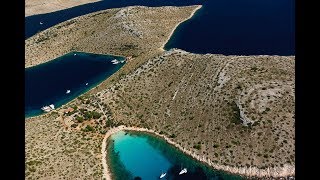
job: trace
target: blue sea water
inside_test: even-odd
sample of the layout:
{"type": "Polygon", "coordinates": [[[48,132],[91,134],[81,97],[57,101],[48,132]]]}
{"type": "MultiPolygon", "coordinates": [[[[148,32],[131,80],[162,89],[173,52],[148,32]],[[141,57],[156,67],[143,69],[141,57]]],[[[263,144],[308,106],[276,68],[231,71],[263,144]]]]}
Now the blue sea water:
{"type": "Polygon", "coordinates": [[[191,52],[203,54],[208,53],[230,55],[295,55],[295,0],[208,0],[203,3],[203,7],[189,20],[181,24],[175,31],[171,38],[165,46],[165,49],[176,48],[182,49],[191,52]]]}
{"type": "Polygon", "coordinates": [[[206,0],[103,0],[98,2],[81,5],[74,7],[54,12],[44,14],[29,16],[25,18],[25,37],[26,39],[32,36],[38,32],[42,31],[57,24],[76,17],[98,11],[107,9],[124,7],[137,5],[153,7],[164,6],[179,6],[196,5],[201,4],[206,0]],[[41,21],[44,24],[40,24],[41,21]]]}
{"type": "MultiPolygon", "coordinates": [[[[231,55],[253,55],[258,54],[295,55],[295,28],[295,11],[294,0],[161,0],[104,0],[99,2],[87,4],[51,13],[31,16],[25,18],[25,35],[26,39],[39,32],[64,21],[83,15],[101,10],[135,5],[152,6],[179,6],[203,4],[202,8],[198,10],[194,17],[180,25],[175,31],[173,35],[165,46],[165,49],[177,48],[196,53],[207,53],[231,55]]],[[[28,117],[41,114],[40,107],[53,103],[57,108],[92,88],[121,68],[122,64],[113,65],[110,61],[114,58],[121,59],[122,57],[103,55],[97,55],[77,52],[77,57],[71,53],[67,54],[53,61],[25,69],[25,116],[28,117]],[[70,94],[65,93],[67,89],[71,90],[70,94]],[[88,81],[89,85],[85,86],[88,81]]],[[[113,141],[109,142],[108,151],[110,151],[111,168],[115,175],[115,179],[133,179],[138,176],[144,179],[157,179],[163,171],[167,172],[166,179],[243,179],[242,177],[228,174],[220,171],[216,171],[194,160],[160,139],[141,133],[137,134],[121,132],[113,137],[113,141]],[[181,176],[177,175],[182,166],[188,168],[188,173],[181,176]]]]}
{"type": "Polygon", "coordinates": [[[36,66],[25,69],[25,116],[29,117],[42,114],[41,107],[51,104],[55,104],[55,107],[59,107],[94,87],[101,82],[114,73],[124,65],[124,63],[112,64],[111,60],[115,59],[123,61],[124,57],[105,55],[101,55],[78,52],[71,52],[56,59],[36,66]],[[66,94],[67,89],[71,91],[69,94],[66,94]]]}
{"type": "Polygon", "coordinates": [[[167,175],[162,179],[181,180],[186,180],[190,179],[194,180],[225,179],[235,180],[244,178],[240,176],[228,174],[224,172],[215,170],[199,162],[184,154],[180,151],[160,138],[150,134],[139,132],[133,132],[131,131],[127,132],[121,131],[111,136],[108,145],[108,161],[115,179],[130,180],[139,177],[143,180],[154,180],[159,179],[160,174],[166,171],[167,175]],[[182,168],[187,168],[188,172],[186,174],[178,175],[182,168]]]}
{"type": "Polygon", "coordinates": [[[169,42],[165,45],[165,49],[177,48],[196,53],[207,53],[231,55],[295,55],[295,0],[199,0],[105,0],[78,6],[60,11],[45,14],[30,16],[25,18],[25,38],[30,37],[40,31],[72,18],[101,10],[128,6],[139,5],[155,7],[156,6],[176,6],[197,5],[202,4],[203,6],[192,19],[181,24],[175,31],[169,42]]]}

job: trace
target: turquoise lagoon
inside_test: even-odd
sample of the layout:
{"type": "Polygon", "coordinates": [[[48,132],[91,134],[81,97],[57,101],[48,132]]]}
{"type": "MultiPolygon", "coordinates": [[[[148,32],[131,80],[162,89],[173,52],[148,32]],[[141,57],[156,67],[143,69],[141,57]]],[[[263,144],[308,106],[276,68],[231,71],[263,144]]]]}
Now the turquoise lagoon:
{"type": "Polygon", "coordinates": [[[225,179],[232,180],[244,179],[243,177],[216,170],[202,163],[183,153],[173,146],[169,144],[163,139],[149,133],[129,131],[128,132],[120,131],[109,138],[107,150],[108,152],[108,164],[111,170],[113,178],[116,180],[127,180],[139,179],[139,177],[143,180],[152,180],[159,179],[160,174],[165,172],[168,174],[162,179],[179,180],[186,180],[190,179],[197,180],[225,179]],[[179,173],[182,168],[187,168],[188,172],[185,174],[179,175],[179,173]]]}

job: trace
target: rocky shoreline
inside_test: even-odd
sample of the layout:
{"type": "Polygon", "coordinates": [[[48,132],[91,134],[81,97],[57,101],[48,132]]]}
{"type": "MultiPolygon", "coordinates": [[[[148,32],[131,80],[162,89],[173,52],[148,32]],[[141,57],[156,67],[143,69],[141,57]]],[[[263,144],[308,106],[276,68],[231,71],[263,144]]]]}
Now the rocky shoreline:
{"type": "Polygon", "coordinates": [[[169,36],[166,41],[160,48],[162,51],[165,51],[164,48],[165,45],[170,39],[177,27],[182,23],[188,20],[193,17],[196,12],[203,7],[201,6],[203,5],[198,5],[192,12],[189,17],[188,17],[184,20],[177,24],[172,30],[169,36]]]}
{"type": "MultiPolygon", "coordinates": [[[[281,137],[277,142],[270,142],[276,149],[277,153],[287,153],[292,154],[292,125],[294,121],[292,114],[292,83],[283,87],[283,82],[288,83],[294,79],[292,67],[292,61],[294,57],[260,56],[247,57],[243,56],[198,55],[178,50],[164,51],[163,47],[169,39],[178,25],[191,17],[202,6],[152,8],[138,6],[106,10],[79,17],[59,24],[40,33],[26,40],[26,60],[25,67],[31,67],[51,60],[71,51],[78,51],[102,54],[112,54],[124,56],[134,56],[134,60],[130,61],[111,77],[86,94],[97,97],[101,94],[100,100],[110,105],[116,122],[124,122],[126,126],[121,126],[108,130],[104,136],[101,149],[103,173],[103,177],[111,180],[111,175],[107,164],[106,141],[112,134],[121,130],[128,130],[149,132],[157,135],[187,154],[200,161],[216,169],[250,177],[269,178],[291,177],[295,175],[294,158],[289,165],[284,158],[273,157],[268,164],[277,165],[284,163],[283,167],[275,167],[259,168],[255,166],[239,167],[232,161],[226,165],[212,161],[208,157],[214,155],[210,149],[214,143],[221,142],[217,135],[222,131],[221,136],[225,137],[223,133],[227,133],[226,139],[233,138],[229,133],[233,134],[244,131],[236,138],[255,138],[263,142],[262,137],[269,136],[271,131],[281,137]],[[240,113],[244,119],[251,118],[261,122],[262,132],[258,129],[252,132],[238,125],[229,124],[221,117],[229,118],[230,103],[239,95],[240,113]],[[202,151],[191,150],[183,141],[192,132],[182,131],[181,136],[174,141],[168,138],[170,134],[159,134],[160,129],[174,134],[179,130],[187,128],[194,130],[197,137],[210,139],[210,133],[214,133],[217,138],[210,142],[202,145],[210,151],[202,156],[202,151]],[[182,104],[186,106],[189,102],[182,103],[188,96],[191,103],[188,112],[198,105],[204,107],[193,115],[186,113],[185,109],[174,109],[182,104]],[[277,115],[278,108],[274,108],[267,106],[270,101],[280,102],[279,108],[284,110],[282,103],[287,103],[287,112],[280,112],[276,118],[270,115],[277,115]],[[217,105],[206,102],[208,98],[212,98],[214,93],[219,95],[210,101],[219,99],[217,105]],[[168,117],[175,120],[175,128],[168,128],[164,125],[170,124],[168,117]],[[172,118],[176,112],[184,121],[193,122],[184,124],[177,119],[172,118]],[[213,111],[220,110],[218,104],[222,104],[223,116],[219,113],[208,115],[213,111]],[[133,96],[127,95],[125,90],[133,90],[139,95],[133,96]],[[137,113],[131,116],[125,113],[129,113],[133,106],[137,113]],[[281,147],[278,143],[284,139],[289,142],[281,147]],[[160,101],[165,109],[155,107],[160,101]],[[198,125],[198,116],[203,121],[202,126],[198,125]],[[126,102],[126,96],[132,98],[132,102],[126,102]],[[219,126],[213,126],[212,116],[219,126]],[[159,91],[158,83],[165,88],[159,91]],[[118,101],[123,106],[114,106],[118,101]],[[141,84],[144,91],[138,91],[141,84]],[[259,88],[253,88],[255,84],[259,84],[259,88]],[[154,98],[150,92],[158,94],[154,98]],[[281,95],[286,101],[281,102],[281,95]],[[253,111],[252,107],[256,107],[257,112],[253,111]],[[155,121],[159,127],[154,128],[155,121]],[[188,95],[190,89],[192,96],[188,95]],[[206,109],[211,106],[216,108],[206,109]],[[117,37],[107,39],[105,37],[117,37]],[[110,82],[114,85],[110,88],[110,82]],[[280,161],[276,164],[275,159],[280,161]],[[143,103],[147,104],[144,108],[143,103]],[[119,78],[113,81],[115,77],[119,78]],[[168,83],[165,78],[169,79],[168,83]]],[[[234,142],[233,152],[249,151],[248,141],[240,139],[241,146],[234,142]]],[[[251,160],[245,159],[248,163],[253,161],[259,165],[264,163],[256,160],[253,154],[248,153],[244,158],[252,158],[251,160]]],[[[26,156],[27,159],[41,159],[41,157],[31,155],[34,147],[28,144],[28,150],[31,154],[26,156]]],[[[48,114],[42,116],[34,117],[41,121],[52,116],[48,114]]],[[[26,135],[26,141],[35,141],[30,135],[26,135]]],[[[64,114],[54,120],[63,122],[64,114]]],[[[271,145],[269,149],[260,149],[262,153],[266,150],[275,151],[271,145]]],[[[73,117],[66,117],[69,122],[76,121],[73,117]]],[[[26,133],[34,130],[26,125],[26,133]]],[[[227,156],[222,151],[223,155],[219,154],[219,159],[227,156]]],[[[68,130],[72,134],[73,128],[68,126],[68,130]]],[[[192,138],[191,144],[199,140],[192,138]]],[[[72,105],[73,101],[62,107],[72,105]]],[[[85,173],[85,169],[81,169],[81,173],[85,173]]],[[[227,144],[221,143],[222,148],[227,144]]],[[[39,136],[33,132],[32,136],[39,136]]],[[[45,129],[51,127],[41,126],[45,129]]],[[[27,118],[26,123],[30,123],[27,118]]]]}
{"type": "Polygon", "coordinates": [[[117,132],[126,130],[131,131],[146,132],[154,134],[160,137],[165,139],[166,142],[174,146],[184,153],[199,161],[204,163],[215,169],[229,172],[231,173],[249,177],[266,178],[293,178],[295,171],[295,167],[286,163],[283,168],[275,168],[259,169],[255,167],[251,167],[247,168],[243,167],[242,168],[226,166],[213,163],[211,160],[205,158],[198,155],[176,143],[169,138],[164,135],[149,129],[144,128],[120,126],[110,129],[105,135],[102,143],[102,147],[101,151],[102,155],[103,177],[107,179],[107,180],[111,180],[111,174],[106,160],[107,158],[106,142],[111,135],[117,133],[117,132]]]}
{"type": "Polygon", "coordinates": [[[76,51],[99,54],[113,54],[121,56],[130,56],[139,57],[158,52],[170,37],[173,31],[176,26],[190,17],[200,6],[172,7],[173,6],[160,7],[130,6],[123,8],[107,9],[68,20],[36,34],[25,41],[25,68],[35,66],[42,63],[50,61],[72,51],[76,51]]]}
{"type": "Polygon", "coordinates": [[[25,3],[25,17],[31,16],[34,15],[49,13],[65,9],[70,8],[77,6],[82,5],[89,3],[97,2],[100,0],[79,0],[75,1],[65,0],[50,0],[50,2],[49,2],[45,0],[26,0],[25,3]]]}

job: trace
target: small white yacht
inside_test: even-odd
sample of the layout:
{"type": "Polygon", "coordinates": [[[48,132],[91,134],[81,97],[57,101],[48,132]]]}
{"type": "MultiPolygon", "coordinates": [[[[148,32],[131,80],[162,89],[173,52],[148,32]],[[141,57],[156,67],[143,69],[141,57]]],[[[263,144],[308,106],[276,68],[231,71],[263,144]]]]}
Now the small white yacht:
{"type": "Polygon", "coordinates": [[[166,176],[166,173],[162,173],[159,178],[161,179],[162,178],[166,176]]]}
{"type": "Polygon", "coordinates": [[[120,62],[116,59],[114,59],[110,61],[114,64],[118,64],[120,62]]]}
{"type": "Polygon", "coordinates": [[[179,175],[186,173],[187,173],[187,168],[182,169],[179,173],[179,175]]]}
{"type": "Polygon", "coordinates": [[[55,109],[55,106],[52,104],[49,105],[49,106],[52,110],[55,109]]]}
{"type": "Polygon", "coordinates": [[[52,104],[48,105],[50,106],[44,106],[40,109],[43,110],[45,112],[50,112],[50,111],[55,109],[54,105],[52,104]]]}
{"type": "Polygon", "coordinates": [[[68,94],[72,91],[68,90],[67,89],[66,94],[68,94]]]}
{"type": "Polygon", "coordinates": [[[45,106],[40,109],[46,112],[52,111],[50,110],[52,109],[48,106],[45,106]]]}
{"type": "Polygon", "coordinates": [[[87,86],[88,84],[89,83],[84,84],[87,86]]]}
{"type": "Polygon", "coordinates": [[[74,57],[75,56],[78,54],[74,53],[74,57]]]}
{"type": "Polygon", "coordinates": [[[44,22],[40,22],[40,25],[44,24],[42,23],[44,22]]]}

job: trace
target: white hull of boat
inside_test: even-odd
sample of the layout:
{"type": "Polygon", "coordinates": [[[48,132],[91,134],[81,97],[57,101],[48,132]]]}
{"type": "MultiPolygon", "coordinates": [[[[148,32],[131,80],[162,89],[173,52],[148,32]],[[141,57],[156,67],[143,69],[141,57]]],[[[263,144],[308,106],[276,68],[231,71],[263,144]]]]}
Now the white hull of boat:
{"type": "Polygon", "coordinates": [[[45,106],[40,109],[43,110],[45,112],[50,112],[50,111],[55,109],[54,105],[52,104],[48,105],[50,106],[45,106]]]}
{"type": "Polygon", "coordinates": [[[160,179],[166,176],[166,173],[162,173],[160,176],[160,179]]]}
{"type": "Polygon", "coordinates": [[[179,175],[187,173],[187,169],[185,168],[183,169],[179,172],[179,175]]]}

